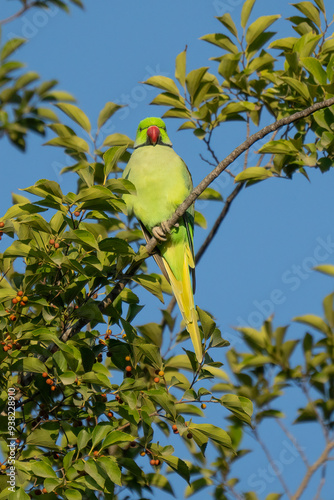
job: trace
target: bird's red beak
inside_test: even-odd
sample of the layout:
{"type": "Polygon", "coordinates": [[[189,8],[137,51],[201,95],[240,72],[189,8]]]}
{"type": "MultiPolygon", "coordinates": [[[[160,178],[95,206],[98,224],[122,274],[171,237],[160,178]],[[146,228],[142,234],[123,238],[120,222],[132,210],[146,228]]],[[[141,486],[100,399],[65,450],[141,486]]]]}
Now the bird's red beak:
{"type": "Polygon", "coordinates": [[[160,134],[160,130],[159,129],[157,126],[150,126],[147,131],[147,136],[148,136],[151,143],[151,144],[155,145],[157,142],[160,134]]]}

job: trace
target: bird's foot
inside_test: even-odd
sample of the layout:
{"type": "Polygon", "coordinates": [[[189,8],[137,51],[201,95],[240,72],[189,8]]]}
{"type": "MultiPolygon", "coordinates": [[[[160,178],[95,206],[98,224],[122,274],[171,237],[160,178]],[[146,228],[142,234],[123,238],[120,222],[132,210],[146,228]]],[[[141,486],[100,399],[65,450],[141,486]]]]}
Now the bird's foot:
{"type": "MultiPolygon", "coordinates": [[[[162,221],[164,222],[161,222],[160,226],[155,226],[152,230],[152,232],[155,238],[159,241],[166,241],[167,239],[167,234],[168,234],[172,233],[167,224],[167,221],[162,221]]],[[[179,223],[177,223],[173,226],[175,227],[179,227],[179,223]]]]}

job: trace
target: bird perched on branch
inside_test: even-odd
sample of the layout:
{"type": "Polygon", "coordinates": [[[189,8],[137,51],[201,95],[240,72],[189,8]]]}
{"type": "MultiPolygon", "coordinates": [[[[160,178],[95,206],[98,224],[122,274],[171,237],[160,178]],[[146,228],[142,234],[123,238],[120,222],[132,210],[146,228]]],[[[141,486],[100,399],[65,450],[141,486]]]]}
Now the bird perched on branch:
{"type": "Polygon", "coordinates": [[[137,193],[124,195],[129,215],[134,214],[140,223],[146,242],[154,235],[158,241],[157,250],[154,257],[163,274],[170,283],[194,347],[197,360],[201,361],[203,356],[201,337],[197,321],[197,314],[194,303],[193,292],[195,288],[195,265],[193,241],[194,221],[194,206],[190,207],[170,231],[166,225],[166,221],[172,216],[176,209],[187,197],[193,189],[191,176],[184,161],[175,153],[167,133],[165,123],[159,118],[152,118],[143,119],[139,125],[134,146],[134,151],[123,173],[123,178],[133,182],[137,193]],[[193,277],[191,284],[190,271],[193,277]]]}

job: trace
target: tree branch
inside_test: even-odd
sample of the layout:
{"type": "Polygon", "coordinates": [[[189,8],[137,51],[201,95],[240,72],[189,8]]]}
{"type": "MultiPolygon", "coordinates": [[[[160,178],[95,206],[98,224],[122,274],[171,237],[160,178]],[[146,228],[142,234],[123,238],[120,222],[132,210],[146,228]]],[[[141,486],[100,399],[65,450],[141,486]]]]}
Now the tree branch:
{"type": "MultiPolygon", "coordinates": [[[[170,229],[176,224],[179,219],[209,185],[232,163],[255,143],[263,138],[272,132],[274,132],[282,127],[290,124],[308,116],[321,109],[334,105],[334,96],[332,98],[316,103],[308,108],[281,119],[265,127],[249,137],[240,145],[236,148],[223,160],[197,185],[186,199],[176,210],[172,217],[166,222],[166,226],[170,229]]],[[[103,301],[98,304],[99,309],[102,311],[115,300],[138,269],[147,255],[144,255],[134,262],[127,271],[126,277],[121,279],[103,301]]],[[[90,320],[84,318],[79,320],[65,331],[61,336],[61,340],[65,341],[83,328],[90,320]]],[[[158,242],[155,237],[152,237],[146,245],[144,250],[151,255],[158,242]]]]}
{"type": "Polygon", "coordinates": [[[334,441],[331,441],[326,444],[326,446],[324,450],[320,456],[313,465],[309,467],[297,491],[291,498],[291,500],[298,500],[306,488],[310,480],[315,472],[327,461],[329,453],[334,447],[334,441]]]}

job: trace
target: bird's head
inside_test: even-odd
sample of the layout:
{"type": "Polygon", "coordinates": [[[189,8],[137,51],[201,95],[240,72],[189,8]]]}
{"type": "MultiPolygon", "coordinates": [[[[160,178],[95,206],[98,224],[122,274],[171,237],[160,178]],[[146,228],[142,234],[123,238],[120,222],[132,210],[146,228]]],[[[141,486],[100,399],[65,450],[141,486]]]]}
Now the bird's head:
{"type": "Polygon", "coordinates": [[[138,127],[134,147],[135,149],[139,147],[146,146],[154,146],[158,144],[167,146],[171,147],[172,144],[167,134],[166,126],[162,119],[153,117],[149,117],[141,121],[138,127]]]}

